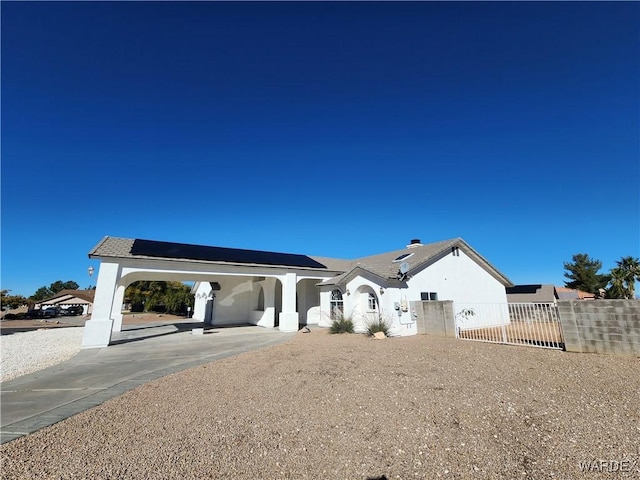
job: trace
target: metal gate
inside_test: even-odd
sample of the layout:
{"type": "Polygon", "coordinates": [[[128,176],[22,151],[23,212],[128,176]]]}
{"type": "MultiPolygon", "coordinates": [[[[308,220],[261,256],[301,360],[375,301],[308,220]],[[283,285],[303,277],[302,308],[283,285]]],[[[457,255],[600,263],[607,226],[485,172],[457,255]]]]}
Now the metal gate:
{"type": "Polygon", "coordinates": [[[515,345],[519,345],[564,350],[564,341],[557,305],[550,303],[503,303],[499,304],[459,303],[455,302],[454,307],[456,326],[456,337],[461,339],[515,345]]]}

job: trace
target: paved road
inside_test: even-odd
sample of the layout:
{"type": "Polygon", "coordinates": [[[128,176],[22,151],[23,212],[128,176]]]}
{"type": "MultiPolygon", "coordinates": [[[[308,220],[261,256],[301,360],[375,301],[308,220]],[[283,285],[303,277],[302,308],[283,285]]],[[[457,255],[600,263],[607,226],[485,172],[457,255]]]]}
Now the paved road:
{"type": "Polygon", "coordinates": [[[0,395],[0,443],[4,443],[33,432],[100,404],[147,382],[176,372],[248,351],[282,342],[292,337],[296,333],[283,333],[278,330],[249,326],[206,329],[202,335],[192,334],[192,328],[202,327],[202,323],[183,322],[157,323],[124,326],[123,331],[114,333],[110,347],[83,350],[69,360],[43,370],[2,383],[0,395]]]}

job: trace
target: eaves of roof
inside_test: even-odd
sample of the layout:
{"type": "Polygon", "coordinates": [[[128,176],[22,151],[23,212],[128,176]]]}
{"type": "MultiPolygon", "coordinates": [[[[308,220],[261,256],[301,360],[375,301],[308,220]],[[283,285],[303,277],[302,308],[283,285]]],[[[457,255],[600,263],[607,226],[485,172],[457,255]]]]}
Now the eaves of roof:
{"type": "Polygon", "coordinates": [[[368,279],[374,282],[378,285],[385,288],[398,287],[407,287],[406,282],[400,280],[395,278],[383,277],[372,270],[361,265],[357,265],[348,271],[317,284],[323,286],[338,286],[345,285],[354,278],[360,276],[368,279]]]}

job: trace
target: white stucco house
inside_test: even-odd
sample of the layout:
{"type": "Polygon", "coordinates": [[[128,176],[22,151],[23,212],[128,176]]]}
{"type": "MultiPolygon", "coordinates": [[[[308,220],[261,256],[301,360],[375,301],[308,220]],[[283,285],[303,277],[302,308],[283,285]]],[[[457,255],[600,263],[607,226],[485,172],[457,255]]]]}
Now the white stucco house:
{"type": "Polygon", "coordinates": [[[390,323],[392,335],[412,335],[417,333],[415,313],[411,311],[411,302],[422,301],[451,300],[463,303],[507,303],[505,287],[513,286],[509,280],[461,238],[457,238],[426,244],[414,239],[402,248],[381,254],[350,260],[304,255],[111,237],[106,237],[89,252],[89,258],[101,260],[92,317],[85,325],[83,348],[108,346],[113,331],[120,331],[122,326],[121,310],[125,288],[136,280],[155,280],[195,281],[192,291],[195,297],[194,319],[210,325],[251,324],[288,331],[297,331],[301,325],[330,326],[333,319],[342,316],[352,319],[357,331],[365,331],[367,321],[381,317],[390,323]]]}

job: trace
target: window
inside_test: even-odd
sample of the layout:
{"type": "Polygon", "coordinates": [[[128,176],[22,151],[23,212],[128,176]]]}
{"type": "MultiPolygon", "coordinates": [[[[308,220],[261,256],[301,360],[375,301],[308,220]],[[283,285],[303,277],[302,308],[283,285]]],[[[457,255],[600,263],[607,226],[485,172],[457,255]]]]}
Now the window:
{"type": "Polygon", "coordinates": [[[424,301],[436,301],[438,300],[438,296],[437,292],[421,292],[421,300],[424,301]]]}
{"type": "Polygon", "coordinates": [[[343,315],[343,299],[341,290],[336,289],[331,292],[330,311],[330,317],[332,320],[341,319],[343,315]]]}
{"type": "Polygon", "coordinates": [[[371,311],[377,311],[377,298],[375,294],[370,292],[368,295],[368,310],[371,311]]]}

